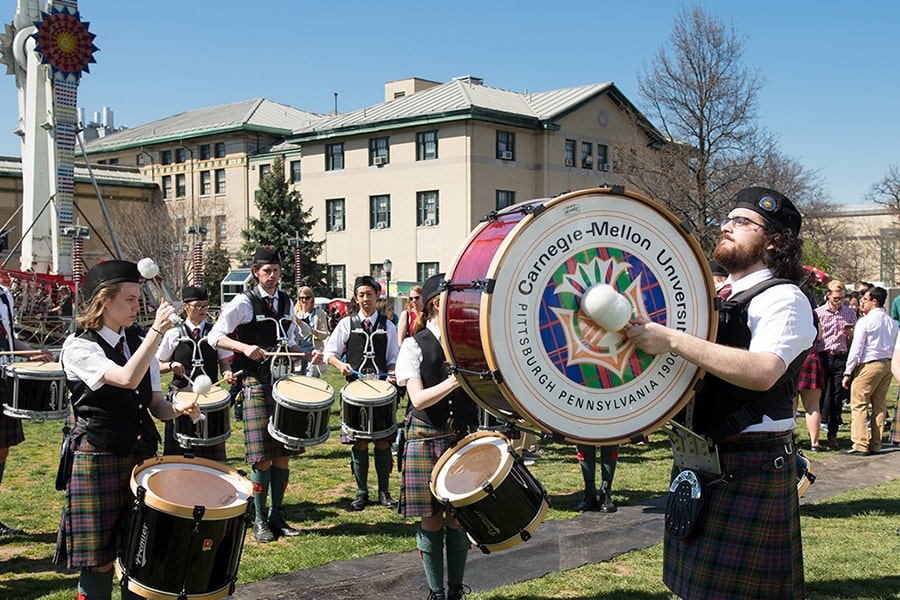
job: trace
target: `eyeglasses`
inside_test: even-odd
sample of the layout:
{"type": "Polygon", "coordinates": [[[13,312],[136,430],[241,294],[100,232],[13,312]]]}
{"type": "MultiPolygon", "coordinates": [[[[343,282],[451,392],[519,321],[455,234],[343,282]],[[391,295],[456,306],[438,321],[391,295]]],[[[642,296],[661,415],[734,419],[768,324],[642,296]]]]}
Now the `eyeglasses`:
{"type": "Polygon", "coordinates": [[[306,301],[304,300],[309,300],[312,298],[309,296],[299,296],[298,298],[301,300],[306,301]]]}
{"type": "Polygon", "coordinates": [[[752,225],[765,230],[766,226],[743,216],[731,216],[723,219],[720,223],[720,228],[723,228],[731,222],[735,228],[746,229],[751,225],[752,225]]]}
{"type": "Polygon", "coordinates": [[[421,296],[410,296],[409,298],[411,301],[420,300],[421,298],[421,296]]]}
{"type": "Polygon", "coordinates": [[[193,303],[187,305],[197,310],[206,310],[209,308],[209,304],[197,304],[193,303]]]}

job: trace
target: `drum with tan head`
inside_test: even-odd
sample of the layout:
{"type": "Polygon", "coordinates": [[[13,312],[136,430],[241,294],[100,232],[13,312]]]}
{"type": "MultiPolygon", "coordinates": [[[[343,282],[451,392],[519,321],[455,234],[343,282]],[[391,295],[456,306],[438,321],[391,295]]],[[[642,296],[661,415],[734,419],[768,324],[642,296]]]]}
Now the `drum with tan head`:
{"type": "Polygon", "coordinates": [[[273,398],[275,402],[275,411],[269,421],[268,430],[271,436],[280,441],[290,450],[299,450],[305,447],[324,443],[330,435],[330,429],[328,424],[330,412],[335,397],[334,388],[324,380],[300,375],[292,375],[276,382],[273,388],[273,398]]]}
{"type": "Polygon", "coordinates": [[[398,426],[396,422],[397,396],[396,388],[389,382],[376,379],[361,379],[346,384],[341,392],[341,423],[342,433],[350,440],[362,439],[373,440],[381,439],[394,434],[398,426]]]}
{"type": "Polygon", "coordinates": [[[11,363],[3,367],[4,388],[3,411],[5,415],[18,419],[65,419],[69,413],[65,374],[61,364],[56,362],[25,361],[11,363]]]}
{"type": "Polygon", "coordinates": [[[174,437],[182,448],[189,449],[193,446],[213,446],[223,442],[230,437],[230,399],[228,391],[218,386],[213,386],[208,393],[199,395],[190,390],[183,390],[175,393],[174,398],[180,406],[184,406],[192,402],[196,401],[204,418],[194,423],[191,418],[183,415],[178,416],[174,421],[174,437]]]}

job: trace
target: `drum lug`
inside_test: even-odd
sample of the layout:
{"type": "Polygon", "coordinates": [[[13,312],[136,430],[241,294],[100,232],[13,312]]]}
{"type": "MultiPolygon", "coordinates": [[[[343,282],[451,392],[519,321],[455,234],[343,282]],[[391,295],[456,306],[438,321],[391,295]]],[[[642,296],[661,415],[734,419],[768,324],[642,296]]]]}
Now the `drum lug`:
{"type": "Polygon", "coordinates": [[[144,486],[138,485],[135,494],[135,500],[133,506],[133,512],[142,512],[145,502],[146,489],[144,486]]]}
{"type": "Polygon", "coordinates": [[[194,526],[193,533],[198,533],[200,524],[205,513],[205,507],[201,505],[195,505],[193,510],[194,526]]]}

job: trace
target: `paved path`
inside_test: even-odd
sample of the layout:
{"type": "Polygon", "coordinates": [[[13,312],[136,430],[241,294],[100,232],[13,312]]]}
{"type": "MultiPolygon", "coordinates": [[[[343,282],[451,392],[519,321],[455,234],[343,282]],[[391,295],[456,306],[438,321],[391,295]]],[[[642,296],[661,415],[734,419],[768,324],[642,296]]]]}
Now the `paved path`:
{"type": "MultiPolygon", "coordinates": [[[[533,539],[489,556],[475,550],[470,554],[466,570],[466,584],[476,591],[487,590],[600,561],[634,550],[648,547],[662,541],[664,498],[660,497],[640,504],[623,506],[614,514],[591,512],[568,519],[546,521],[536,530],[533,539]]],[[[383,554],[350,561],[342,561],[276,576],[265,580],[238,586],[233,598],[245,600],[353,600],[374,597],[403,600],[426,597],[427,593],[420,560],[416,551],[402,554],[383,554]]],[[[900,449],[890,448],[873,457],[856,457],[832,455],[820,460],[813,454],[814,471],[818,478],[801,500],[801,506],[817,502],[846,491],[874,486],[900,477],[900,449]]]]}

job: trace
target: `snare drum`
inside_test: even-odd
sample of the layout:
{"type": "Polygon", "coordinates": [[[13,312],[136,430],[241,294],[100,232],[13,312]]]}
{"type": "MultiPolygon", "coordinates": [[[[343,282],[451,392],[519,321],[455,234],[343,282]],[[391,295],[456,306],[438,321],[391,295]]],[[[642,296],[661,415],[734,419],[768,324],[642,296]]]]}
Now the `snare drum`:
{"type": "Polygon", "coordinates": [[[12,363],[4,366],[4,375],[6,382],[7,398],[4,399],[3,410],[4,414],[10,417],[20,419],[65,419],[69,412],[65,373],[60,363],[50,362],[29,361],[12,363]]]}
{"type": "Polygon", "coordinates": [[[341,392],[341,427],[344,434],[349,440],[362,439],[375,440],[387,437],[395,433],[397,429],[396,416],[397,405],[396,388],[386,381],[371,379],[353,381],[345,385],[341,392]]]}
{"type": "Polygon", "coordinates": [[[507,438],[495,432],[480,431],[467,436],[449,448],[434,466],[429,484],[432,494],[444,505],[449,508],[466,530],[471,541],[485,553],[506,549],[528,539],[543,520],[550,505],[546,490],[530,473],[515,453],[507,438]]]}
{"type": "Polygon", "coordinates": [[[218,386],[212,386],[209,392],[199,396],[191,390],[187,389],[175,393],[174,397],[182,406],[191,403],[196,399],[197,404],[201,412],[206,418],[194,423],[190,417],[181,415],[174,420],[174,437],[182,448],[189,449],[193,446],[212,446],[224,442],[230,435],[230,399],[228,391],[218,386]]]}
{"type": "Polygon", "coordinates": [[[633,317],[640,317],[713,341],[716,329],[715,292],[705,253],[683,225],[665,208],[638,194],[606,186],[518,204],[488,215],[464,244],[448,272],[441,302],[442,344],[464,390],[488,411],[525,429],[555,433],[570,441],[590,444],[623,442],[637,434],[652,431],[679,412],[691,397],[702,370],[672,352],[653,356],[640,350],[621,331],[606,331],[582,309],[582,300],[593,285],[609,285],[629,300],[633,317]]]}
{"type": "Polygon", "coordinates": [[[798,497],[803,497],[808,487],[814,483],[816,479],[812,466],[812,464],[803,454],[798,452],[796,456],[797,483],[798,497]]]}
{"type": "Polygon", "coordinates": [[[252,486],[248,480],[226,465],[206,459],[166,456],[147,460],[134,467],[130,485],[135,497],[133,508],[129,512],[123,545],[116,560],[116,572],[131,592],[152,600],[187,599],[217,600],[234,592],[245,533],[253,514],[252,486]]]}
{"type": "Polygon", "coordinates": [[[272,437],[282,442],[287,449],[294,450],[323,443],[328,439],[330,432],[328,424],[330,411],[335,398],[334,389],[325,380],[304,376],[294,375],[277,381],[273,387],[273,398],[275,402],[275,410],[269,421],[268,430],[272,437]]]}

